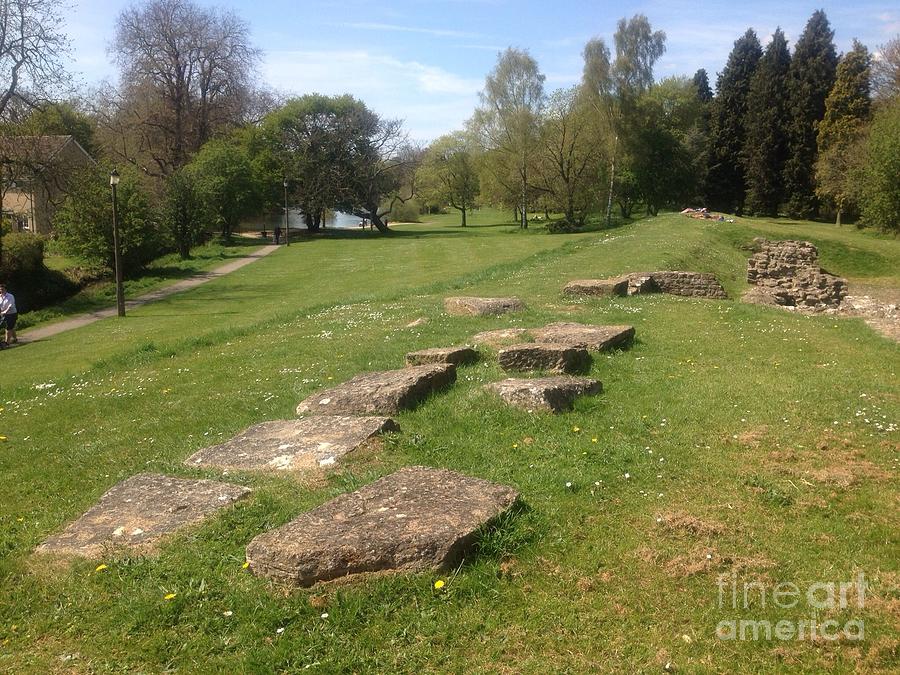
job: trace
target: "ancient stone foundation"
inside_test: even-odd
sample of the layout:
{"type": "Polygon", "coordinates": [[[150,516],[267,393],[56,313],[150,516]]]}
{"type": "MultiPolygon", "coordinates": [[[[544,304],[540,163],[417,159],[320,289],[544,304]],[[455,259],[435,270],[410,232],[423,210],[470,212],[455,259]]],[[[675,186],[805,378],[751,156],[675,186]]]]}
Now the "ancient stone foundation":
{"type": "Polygon", "coordinates": [[[782,241],[772,241],[757,237],[754,241],[759,250],[748,261],[747,281],[755,287],[742,296],[745,301],[760,304],[768,304],[818,310],[837,307],[848,294],[847,281],[823,270],[818,264],[818,250],[811,242],[790,240],[782,241]]]}
{"type": "Polygon", "coordinates": [[[632,273],[609,279],[595,280],[578,280],[570,282],[563,288],[567,295],[619,296],[661,292],[681,296],[717,299],[727,299],[727,293],[713,274],[681,271],[656,271],[648,272],[632,273]]]}

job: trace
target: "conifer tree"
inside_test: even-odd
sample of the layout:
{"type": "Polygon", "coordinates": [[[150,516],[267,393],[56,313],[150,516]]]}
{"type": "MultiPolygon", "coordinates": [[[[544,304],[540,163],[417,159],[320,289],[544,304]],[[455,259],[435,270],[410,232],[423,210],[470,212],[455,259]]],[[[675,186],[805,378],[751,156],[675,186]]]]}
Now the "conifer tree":
{"type": "Polygon", "coordinates": [[[747,187],[746,204],[748,211],[753,214],[773,217],[778,215],[778,208],[783,199],[782,176],[788,152],[787,105],[786,82],[791,59],[784,33],[777,28],[751,80],[748,106],[747,137],[743,155],[747,187]]]}
{"type": "Polygon", "coordinates": [[[818,128],[818,148],[819,156],[816,167],[817,195],[834,208],[837,225],[841,224],[842,213],[854,206],[857,189],[853,178],[855,163],[862,160],[861,143],[863,129],[870,117],[871,104],[870,95],[870,81],[871,57],[867,48],[855,39],[852,50],[843,55],[838,65],[835,82],[826,100],[824,117],[818,128]]]}
{"type": "Polygon", "coordinates": [[[817,157],[817,125],[823,119],[825,111],[825,100],[834,83],[837,60],[832,31],[824,11],[818,9],[810,19],[796,45],[788,75],[789,125],[789,153],[785,168],[784,179],[788,212],[792,217],[811,218],[818,214],[818,200],[815,193],[815,168],[817,157]]]}
{"type": "Polygon", "coordinates": [[[707,201],[709,206],[715,209],[738,213],[742,213],[745,190],[745,177],[741,156],[746,143],[747,107],[751,80],[763,52],[758,37],[752,29],[748,29],[742,37],[736,40],[725,67],[718,77],[716,96],[714,100],[711,124],[711,143],[707,184],[707,201]]]}
{"type": "Polygon", "coordinates": [[[709,85],[708,75],[705,69],[702,68],[697,70],[693,77],[693,83],[697,90],[697,95],[700,101],[704,103],[710,102],[713,98],[713,94],[709,85]]]}

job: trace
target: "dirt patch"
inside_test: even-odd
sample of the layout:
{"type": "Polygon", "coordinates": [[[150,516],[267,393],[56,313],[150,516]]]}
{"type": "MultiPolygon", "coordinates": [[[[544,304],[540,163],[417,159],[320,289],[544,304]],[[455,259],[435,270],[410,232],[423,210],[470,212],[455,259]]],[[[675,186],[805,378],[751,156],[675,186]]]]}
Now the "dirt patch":
{"type": "Polygon", "coordinates": [[[719,535],[725,531],[725,526],[714,521],[707,521],[681,511],[672,511],[657,514],[656,521],[665,530],[679,534],[687,534],[696,537],[707,537],[719,535]]]}
{"type": "Polygon", "coordinates": [[[755,448],[759,447],[762,441],[768,432],[769,428],[767,425],[762,425],[745,431],[737,435],[736,441],[742,446],[755,448]]]}
{"type": "Polygon", "coordinates": [[[703,573],[716,572],[725,572],[740,573],[770,569],[775,567],[775,563],[767,558],[760,556],[737,556],[720,553],[715,547],[705,546],[696,546],[688,552],[671,558],[659,551],[646,547],[642,547],[636,551],[636,556],[642,561],[662,568],[669,576],[677,578],[684,578],[703,573]]]}

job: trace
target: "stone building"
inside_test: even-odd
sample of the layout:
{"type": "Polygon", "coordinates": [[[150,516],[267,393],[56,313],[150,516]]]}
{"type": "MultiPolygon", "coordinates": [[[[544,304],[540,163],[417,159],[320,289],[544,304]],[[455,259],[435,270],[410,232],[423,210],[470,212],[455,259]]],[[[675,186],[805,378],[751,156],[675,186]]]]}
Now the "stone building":
{"type": "Polygon", "coordinates": [[[92,166],[96,163],[72,135],[53,135],[49,136],[21,136],[0,138],[0,193],[2,197],[2,212],[5,221],[11,223],[14,230],[46,234],[51,233],[53,215],[65,196],[70,179],[80,169],[92,166]]]}

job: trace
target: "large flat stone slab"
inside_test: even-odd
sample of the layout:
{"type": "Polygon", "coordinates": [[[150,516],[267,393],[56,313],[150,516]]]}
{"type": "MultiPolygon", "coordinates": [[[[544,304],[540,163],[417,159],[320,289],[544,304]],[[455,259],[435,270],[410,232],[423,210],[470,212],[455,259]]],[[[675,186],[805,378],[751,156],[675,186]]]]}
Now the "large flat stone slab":
{"type": "Polygon", "coordinates": [[[196,467],[253,471],[308,470],[330,466],[378,434],[399,430],[398,424],[388,417],[366,417],[331,415],[318,415],[294,420],[268,421],[250,427],[227,442],[200,450],[183,462],[188,466],[196,467]]]}
{"type": "Polygon", "coordinates": [[[582,377],[556,376],[547,378],[524,379],[511,378],[485,385],[485,388],[498,394],[507,404],[524,409],[529,412],[537,410],[547,410],[557,413],[571,409],[577,396],[598,394],[603,390],[600,381],[582,377]]]}
{"type": "Polygon", "coordinates": [[[433,364],[450,364],[457,366],[473,363],[477,360],[478,356],[477,352],[472,347],[466,346],[458,346],[454,347],[448,347],[430,348],[407,353],[406,356],[406,364],[410,366],[433,364]]]}
{"type": "Polygon", "coordinates": [[[397,370],[365,373],[332,388],[313,394],[298,405],[297,414],[372,414],[389,415],[413,407],[431,394],[455,382],[456,372],[453,364],[435,364],[415,366],[397,370]]]}
{"type": "Polygon", "coordinates": [[[509,487],[450,471],[423,467],[407,467],[349,494],[342,495],[302,515],[283,526],[254,538],[247,547],[247,558],[254,573],[287,584],[303,586],[360,573],[392,570],[413,571],[432,569],[446,570],[456,564],[471,547],[480,528],[509,509],[518,497],[517,491],[509,487]]]}
{"type": "Polygon", "coordinates": [[[526,338],[530,336],[530,329],[522,328],[506,328],[486,331],[478,333],[471,338],[476,345],[483,345],[495,348],[522,342],[526,338]]]}
{"type": "Polygon", "coordinates": [[[151,548],[162,538],[186,527],[200,523],[220,509],[230,505],[249,494],[250,488],[216,481],[184,479],[157,474],[143,473],[132,477],[114,486],[101,497],[99,502],[58,534],[50,537],[37,548],[37,552],[90,557],[97,557],[110,548],[122,546],[145,551],[151,548]]]}
{"type": "Polygon", "coordinates": [[[499,315],[524,309],[525,305],[521,300],[515,297],[490,298],[472,297],[449,297],[444,299],[444,308],[449,314],[456,315],[482,316],[499,315]]]}
{"type": "Polygon", "coordinates": [[[543,370],[564,373],[574,373],[586,371],[590,366],[590,357],[586,348],[580,345],[540,343],[525,343],[502,348],[498,352],[498,362],[502,369],[509,371],[536,371],[543,370]]]}
{"type": "Polygon", "coordinates": [[[607,279],[592,279],[574,280],[567,283],[564,287],[563,292],[568,295],[609,296],[623,296],[627,295],[628,291],[629,282],[627,277],[615,277],[607,279]]]}
{"type": "Polygon", "coordinates": [[[570,322],[558,322],[530,331],[538,342],[583,346],[588,349],[596,351],[603,351],[628,346],[633,340],[635,332],[634,326],[622,325],[593,325],[570,322]]]}

